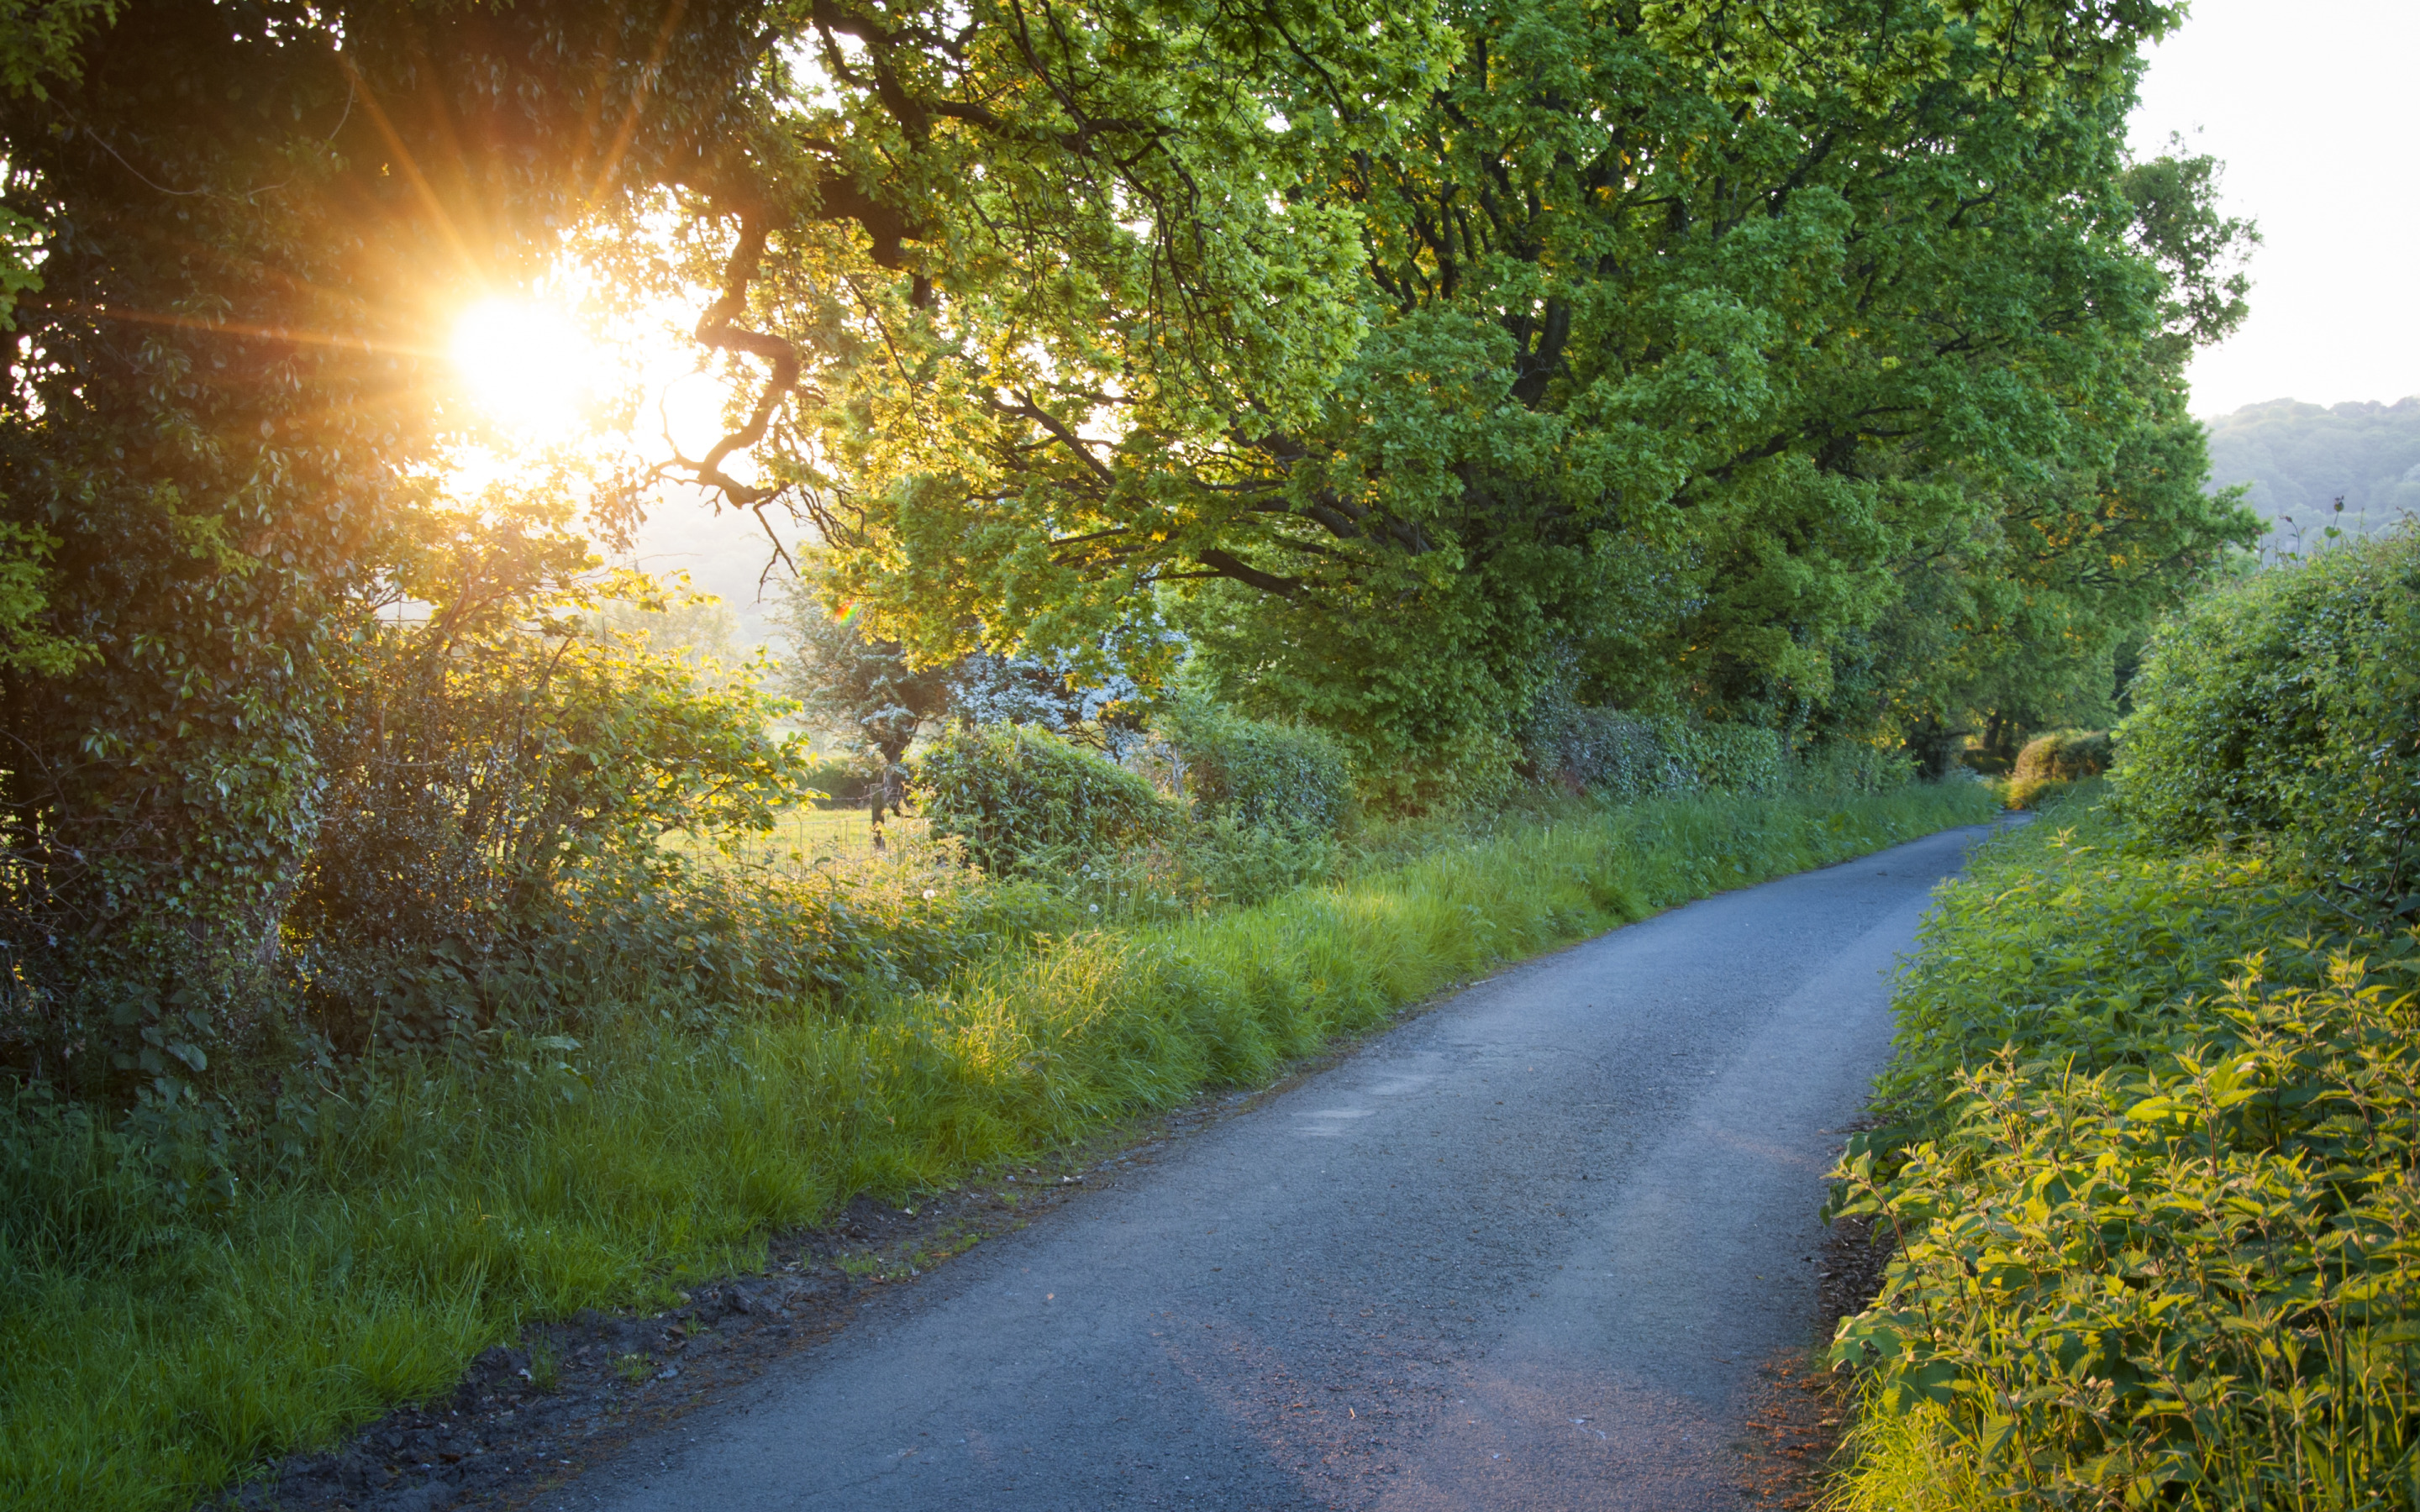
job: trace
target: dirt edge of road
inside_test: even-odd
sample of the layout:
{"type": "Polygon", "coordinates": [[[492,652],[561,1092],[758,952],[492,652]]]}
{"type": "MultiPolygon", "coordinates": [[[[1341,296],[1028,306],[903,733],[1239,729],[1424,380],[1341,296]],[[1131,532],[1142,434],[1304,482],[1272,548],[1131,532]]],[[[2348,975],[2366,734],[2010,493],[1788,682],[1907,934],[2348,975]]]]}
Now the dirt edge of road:
{"type": "MultiPolygon", "coordinates": [[[[1836,1220],[1809,1262],[1818,1268],[1818,1304],[1811,1320],[1809,1348],[1779,1354],[1759,1366],[1757,1385],[1745,1416],[1740,1485],[1750,1504],[1765,1512],[1807,1512],[1820,1504],[1855,1412],[1854,1377],[1829,1367],[1824,1355],[1841,1319],[1867,1309],[1879,1293],[1897,1247],[1887,1233],[1876,1234],[1868,1218],[1836,1220]]],[[[1837,1133],[1845,1135],[1871,1126],[1862,1120],[1837,1133]]]]}

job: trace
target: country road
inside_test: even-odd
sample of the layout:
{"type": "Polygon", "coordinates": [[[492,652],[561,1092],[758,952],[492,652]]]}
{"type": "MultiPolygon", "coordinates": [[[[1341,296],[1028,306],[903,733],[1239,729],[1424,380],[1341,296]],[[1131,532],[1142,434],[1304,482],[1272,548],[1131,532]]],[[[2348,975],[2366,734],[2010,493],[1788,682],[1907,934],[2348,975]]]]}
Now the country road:
{"type": "Polygon", "coordinates": [[[1152,1165],[869,1304],[860,1321],[757,1382],[541,1498],[548,1512],[1107,1508],[1693,1509],[1736,1507],[1741,1415],[1759,1364],[1810,1342],[1823,1172],[1888,1048],[1887,970],[1910,944],[1929,893],[1983,831],[1969,828],[1688,906],[1504,972],[1381,1037],[1341,1063],[1169,1149],[1152,1165]]]}

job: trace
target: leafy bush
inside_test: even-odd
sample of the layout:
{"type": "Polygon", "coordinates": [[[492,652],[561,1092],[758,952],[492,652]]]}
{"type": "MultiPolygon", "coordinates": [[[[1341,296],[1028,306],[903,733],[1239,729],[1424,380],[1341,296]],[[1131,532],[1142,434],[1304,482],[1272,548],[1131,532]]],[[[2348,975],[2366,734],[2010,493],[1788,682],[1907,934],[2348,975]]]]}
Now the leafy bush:
{"type": "Polygon", "coordinates": [[[2347,546],[2309,562],[2269,570],[2201,601],[2153,640],[2133,693],[2138,710],[2127,722],[2117,775],[2125,804],[2153,843],[2180,846],[2251,840],[2274,846],[2292,868],[2369,909],[2409,913],[2420,903],[2420,536],[2410,532],[2347,546]]]}
{"type": "Polygon", "coordinates": [[[1676,717],[1643,717],[1618,710],[1567,704],[1544,710],[1533,720],[1524,744],[1532,779],[1622,803],[1652,795],[1699,792],[1765,794],[1781,790],[1791,776],[1789,749],[1778,733],[1763,727],[1730,724],[1693,724],[1676,717]]]}
{"type": "Polygon", "coordinates": [[[1162,721],[1158,733],[1175,759],[1178,794],[1199,820],[1229,820],[1247,827],[1263,827],[1300,836],[1339,834],[1353,816],[1353,777],[1347,753],[1336,738],[1311,727],[1253,719],[1198,699],[1177,704],[1162,721]]]}
{"type": "Polygon", "coordinates": [[[2101,775],[2107,770],[2113,758],[2114,745],[2108,733],[2064,730],[2043,733],[2027,742],[2019,752],[2010,774],[2015,780],[2043,780],[2071,782],[2101,775]]]}
{"type": "MultiPolygon", "coordinates": [[[[522,627],[530,597],[507,595],[504,609],[367,628],[354,640],[314,739],[318,777],[305,795],[307,841],[277,868],[263,921],[208,953],[241,968],[197,973],[194,950],[161,947],[153,933],[12,929],[13,989],[0,995],[0,1062],[75,1094],[116,1103],[237,1093],[245,1063],[262,1050],[359,1050],[377,1035],[434,1041],[511,1009],[538,1011],[567,982],[549,962],[587,960],[592,948],[557,949],[600,876],[642,895],[674,887],[657,841],[670,828],[721,832],[762,826],[799,792],[800,761],[764,732],[778,706],[737,681],[720,687],[677,656],[646,652],[636,635],[597,636],[586,620],[522,627]]],[[[33,911],[12,895],[7,912],[33,911]]]]}
{"type": "Polygon", "coordinates": [[[1090,921],[1105,924],[1162,923],[1200,916],[1217,909],[1258,904],[1310,883],[1332,879],[1342,869],[1345,847],[1329,835],[1246,824],[1226,813],[1177,827],[1158,841],[1111,854],[1096,854],[1053,878],[1051,886],[1090,921]]]}
{"type": "Polygon", "coordinates": [[[1079,863],[1173,833],[1183,816],[1142,778],[1046,730],[1027,726],[961,726],[938,739],[919,763],[918,782],[933,833],[962,839],[971,858],[987,872],[1001,873],[1054,863],[1079,863]]]}
{"type": "Polygon", "coordinates": [[[1674,752],[1667,736],[1668,727],[1619,710],[1562,703],[1543,711],[1534,718],[1525,740],[1526,766],[1533,779],[1576,794],[1587,791],[1616,801],[1633,801],[1649,795],[1688,791],[1695,785],[1695,771],[1674,752]]]}
{"type": "Polygon", "coordinates": [[[1880,1088],[1894,1127],[1854,1142],[1841,1171],[1839,1211],[1869,1214],[1902,1236],[1903,1249],[1874,1308],[1841,1326],[1838,1353],[1877,1366],[1842,1507],[1973,1504],[2348,1508],[2412,1505],[2412,1455],[2420,1451],[2420,1202],[2402,1175],[2420,1155],[2420,996],[2412,990],[2420,937],[2377,934],[2327,947],[2307,937],[2304,897],[2256,856],[2144,854],[2119,819],[2096,811],[1998,840],[1946,889],[1899,997],[1899,1057],[1880,1088]],[[1979,1491],[1962,1502],[1885,1500],[1885,1490],[1917,1482],[1910,1467],[1947,1465],[1979,1491]]]}
{"type": "Polygon", "coordinates": [[[1792,783],[1798,791],[1814,794],[1877,794],[1907,787],[1917,779],[1916,759],[1904,749],[1885,749],[1870,744],[1852,741],[1825,741],[1796,754],[1792,773],[1792,783]]]}
{"type": "Polygon", "coordinates": [[[2006,807],[2013,811],[2040,808],[2045,802],[2068,795],[2074,785],[2067,779],[2042,776],[2013,777],[1998,786],[2006,807]]]}
{"type": "MultiPolygon", "coordinates": [[[[678,657],[648,652],[632,634],[546,640],[512,628],[458,637],[439,627],[384,632],[366,648],[332,743],[334,779],[316,842],[295,885],[283,940],[311,1025],[342,1046],[359,1047],[371,1032],[435,1041],[509,1004],[540,1011],[551,994],[581,980],[597,942],[564,946],[608,899],[662,900],[676,913],[677,868],[657,847],[667,830],[759,830],[803,791],[801,748],[768,739],[764,727],[778,708],[741,682],[716,687],[678,657]]],[[[608,939],[633,926],[627,904],[608,939]]]]}
{"type": "Polygon", "coordinates": [[[1788,750],[1779,733],[1770,728],[1734,724],[1674,726],[1665,739],[1694,772],[1697,786],[1707,791],[1758,795],[1780,790],[1787,776],[1788,750]]]}

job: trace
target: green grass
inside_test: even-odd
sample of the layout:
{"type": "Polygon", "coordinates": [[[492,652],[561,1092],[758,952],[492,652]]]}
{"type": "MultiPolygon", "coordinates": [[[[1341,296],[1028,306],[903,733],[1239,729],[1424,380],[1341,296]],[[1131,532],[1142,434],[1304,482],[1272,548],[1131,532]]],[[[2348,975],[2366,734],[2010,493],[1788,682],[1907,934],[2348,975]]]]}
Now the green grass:
{"type": "Polygon", "coordinates": [[[701,1032],[644,1003],[582,1031],[578,1050],[509,1045],[476,1074],[433,1061],[368,1066],[349,1097],[326,1105],[283,1177],[244,1189],[232,1209],[209,1220],[166,1224],[139,1183],[118,1179],[105,1138],[30,1116],[8,1127],[1,1171],[23,1242],[0,1257],[8,1286],[0,1334],[0,1507],[179,1508],[275,1453],[323,1443],[395,1403],[445,1390],[470,1357],[545,1315],[649,1303],[687,1278],[760,1266],[768,1231],[816,1222],[854,1192],[897,1196],[953,1183],[976,1165],[1032,1154],[1218,1083],[1249,1084],[1457,980],[1688,899],[1847,858],[1992,812],[1981,788],[1957,784],[1869,797],[1671,800],[1531,820],[1457,843],[1434,835],[1419,858],[1189,921],[1069,935],[1032,951],[990,958],[935,990],[823,1011],[768,1011],[701,1032]]]}
{"type": "MultiPolygon", "coordinates": [[[[872,830],[867,810],[861,808],[830,809],[801,804],[780,812],[770,831],[750,835],[733,847],[743,859],[770,864],[814,864],[816,860],[862,856],[872,851],[872,830]]],[[[924,838],[927,826],[922,815],[888,818],[884,826],[888,841],[910,844],[924,838]]],[[[666,842],[691,854],[706,856],[716,849],[708,843],[676,831],[666,842]]]]}

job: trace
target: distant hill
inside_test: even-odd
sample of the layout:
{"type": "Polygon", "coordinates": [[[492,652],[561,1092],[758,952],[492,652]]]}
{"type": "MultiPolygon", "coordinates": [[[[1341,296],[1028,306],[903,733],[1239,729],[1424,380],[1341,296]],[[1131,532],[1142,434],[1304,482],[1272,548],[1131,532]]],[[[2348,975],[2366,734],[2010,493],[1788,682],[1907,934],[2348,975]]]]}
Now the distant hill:
{"type": "Polygon", "coordinates": [[[2248,482],[2252,505],[2272,522],[2272,540],[2292,550],[2299,536],[2316,546],[2320,532],[2333,522],[2353,533],[2381,530],[2409,514],[2420,517],[2420,395],[2392,403],[2349,402],[2328,408],[2286,398],[2252,405],[2209,423],[2212,488],[2248,482]],[[2340,495],[2345,504],[2340,519],[2332,506],[2340,495]]]}

